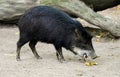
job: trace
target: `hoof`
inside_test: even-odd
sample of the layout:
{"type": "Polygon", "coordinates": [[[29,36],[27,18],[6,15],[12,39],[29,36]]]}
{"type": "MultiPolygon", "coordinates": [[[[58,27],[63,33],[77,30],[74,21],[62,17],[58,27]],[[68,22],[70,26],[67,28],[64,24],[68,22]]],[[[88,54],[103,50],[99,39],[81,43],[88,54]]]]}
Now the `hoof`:
{"type": "Polygon", "coordinates": [[[67,63],[67,61],[63,60],[65,61],[60,62],[63,63],[67,63]]]}
{"type": "Polygon", "coordinates": [[[16,58],[17,61],[21,61],[21,59],[20,58],[16,58]]]}
{"type": "Polygon", "coordinates": [[[43,58],[39,56],[35,56],[37,60],[38,59],[42,59],[43,58]]]}
{"type": "Polygon", "coordinates": [[[59,60],[60,63],[66,63],[65,59],[60,59],[62,60],[59,60]]]}

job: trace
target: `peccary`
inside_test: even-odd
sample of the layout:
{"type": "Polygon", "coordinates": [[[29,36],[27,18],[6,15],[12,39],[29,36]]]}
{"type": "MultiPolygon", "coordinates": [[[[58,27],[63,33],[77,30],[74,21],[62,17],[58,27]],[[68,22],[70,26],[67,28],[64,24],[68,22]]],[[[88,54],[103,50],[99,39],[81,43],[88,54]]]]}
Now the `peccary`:
{"type": "Polygon", "coordinates": [[[59,61],[61,62],[65,61],[65,60],[62,53],[62,47],[66,48],[66,49],[71,51],[72,52],[76,55],[80,55],[80,53],[78,53],[82,51],[78,50],[76,52],[76,48],[79,49],[87,50],[87,55],[93,57],[91,58],[96,58],[97,56],[92,45],[92,37],[83,27],[81,23],[74,19],[73,19],[68,15],[62,11],[59,10],[51,7],[49,6],[38,6],[31,8],[25,12],[25,13],[20,19],[18,23],[18,25],[20,33],[19,39],[17,43],[17,54],[16,59],[19,60],[20,60],[20,51],[22,46],[28,42],[31,49],[36,58],[41,58],[38,54],[36,50],[35,45],[36,45],[38,41],[48,43],[53,44],[56,50],[56,55],[59,61]]]}

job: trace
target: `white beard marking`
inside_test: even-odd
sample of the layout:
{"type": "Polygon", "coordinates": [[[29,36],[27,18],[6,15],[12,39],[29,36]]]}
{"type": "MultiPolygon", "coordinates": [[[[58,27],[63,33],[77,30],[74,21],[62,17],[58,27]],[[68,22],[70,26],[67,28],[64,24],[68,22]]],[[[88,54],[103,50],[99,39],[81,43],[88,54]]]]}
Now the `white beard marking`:
{"type": "Polygon", "coordinates": [[[74,49],[74,53],[75,51],[79,56],[83,57],[83,54],[86,53],[88,57],[89,56],[90,56],[91,51],[85,50],[79,49],[81,48],[74,47],[73,51],[74,49]]]}

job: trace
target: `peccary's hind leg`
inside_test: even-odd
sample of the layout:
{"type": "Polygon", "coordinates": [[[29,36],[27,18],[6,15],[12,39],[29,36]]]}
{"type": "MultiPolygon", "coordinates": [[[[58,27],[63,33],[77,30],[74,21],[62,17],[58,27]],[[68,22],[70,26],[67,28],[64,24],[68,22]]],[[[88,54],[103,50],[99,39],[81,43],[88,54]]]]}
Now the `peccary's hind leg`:
{"type": "Polygon", "coordinates": [[[29,41],[27,38],[20,38],[18,42],[17,43],[17,47],[16,54],[17,52],[16,59],[18,62],[20,59],[20,53],[21,47],[29,41]]]}
{"type": "Polygon", "coordinates": [[[34,55],[37,59],[42,59],[38,54],[36,50],[35,46],[37,43],[37,41],[35,40],[31,40],[33,41],[30,41],[29,45],[34,55]]]}

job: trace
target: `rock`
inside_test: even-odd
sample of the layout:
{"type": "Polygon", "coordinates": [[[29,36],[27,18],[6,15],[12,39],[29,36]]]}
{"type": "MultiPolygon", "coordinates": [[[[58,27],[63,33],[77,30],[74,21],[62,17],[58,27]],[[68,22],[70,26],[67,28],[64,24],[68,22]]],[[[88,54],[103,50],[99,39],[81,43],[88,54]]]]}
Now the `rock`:
{"type": "Polygon", "coordinates": [[[10,21],[8,22],[13,21],[11,23],[16,20],[19,19],[20,16],[29,8],[37,5],[39,0],[0,0],[0,19],[1,23],[3,21],[10,21]]]}

